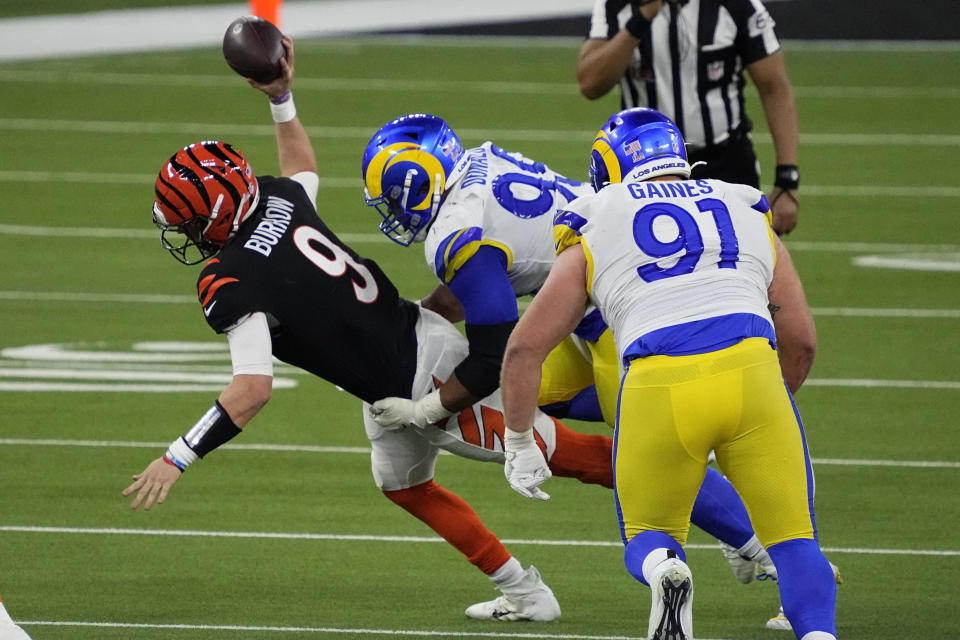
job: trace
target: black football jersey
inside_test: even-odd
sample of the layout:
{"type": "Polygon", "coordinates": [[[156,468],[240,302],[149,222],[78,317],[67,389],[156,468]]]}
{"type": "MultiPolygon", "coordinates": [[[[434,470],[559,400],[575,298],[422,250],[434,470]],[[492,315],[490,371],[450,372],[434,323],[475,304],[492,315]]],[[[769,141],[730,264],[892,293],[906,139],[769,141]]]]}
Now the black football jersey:
{"type": "Polygon", "coordinates": [[[415,304],[401,298],[393,284],[374,261],[363,258],[338,239],[323,223],[300,184],[288,178],[259,177],[260,198],[257,208],[217,256],[206,263],[198,279],[198,296],[208,324],[217,332],[223,332],[253,312],[265,312],[271,329],[273,354],[278,359],[315,374],[369,402],[388,396],[410,397],[415,371],[417,352],[415,328],[419,313],[415,304]]]}

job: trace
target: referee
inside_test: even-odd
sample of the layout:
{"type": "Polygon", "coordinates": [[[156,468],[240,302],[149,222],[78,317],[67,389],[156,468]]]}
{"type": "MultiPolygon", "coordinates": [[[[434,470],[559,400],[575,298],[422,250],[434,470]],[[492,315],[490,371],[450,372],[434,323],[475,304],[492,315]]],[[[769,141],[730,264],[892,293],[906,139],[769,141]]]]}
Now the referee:
{"type": "Polygon", "coordinates": [[[799,172],[797,166],[798,126],[793,93],[772,17],[758,0],[595,0],[589,35],[578,54],[577,73],[580,90],[588,99],[598,99],[620,84],[622,108],[645,106],[657,109],[675,121],[685,137],[690,164],[700,161],[708,163],[694,168],[692,178],[712,178],[759,187],[759,167],[749,132],[753,126],[745,111],[743,70],[747,71],[759,93],[776,153],[775,185],[770,197],[774,230],[779,234],[787,234],[797,225],[799,172]]]}

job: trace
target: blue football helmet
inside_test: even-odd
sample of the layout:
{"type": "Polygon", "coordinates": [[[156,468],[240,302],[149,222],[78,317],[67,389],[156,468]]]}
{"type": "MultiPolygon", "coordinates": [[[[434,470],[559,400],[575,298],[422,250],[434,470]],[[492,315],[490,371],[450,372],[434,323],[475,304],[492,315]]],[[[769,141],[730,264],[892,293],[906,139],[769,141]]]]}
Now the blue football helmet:
{"type": "Polygon", "coordinates": [[[654,109],[640,107],[623,110],[612,116],[598,133],[592,148],[589,172],[591,184],[596,191],[611,183],[643,181],[656,176],[671,174],[689,178],[691,167],[687,160],[684,140],[677,126],[668,118],[654,109]]]}
{"type": "Polygon", "coordinates": [[[366,204],[375,208],[384,219],[378,227],[388,238],[404,246],[424,239],[428,227],[438,210],[451,173],[464,151],[460,140],[442,118],[428,114],[409,114],[387,123],[372,137],[365,150],[362,161],[362,174],[364,179],[366,204]]]}

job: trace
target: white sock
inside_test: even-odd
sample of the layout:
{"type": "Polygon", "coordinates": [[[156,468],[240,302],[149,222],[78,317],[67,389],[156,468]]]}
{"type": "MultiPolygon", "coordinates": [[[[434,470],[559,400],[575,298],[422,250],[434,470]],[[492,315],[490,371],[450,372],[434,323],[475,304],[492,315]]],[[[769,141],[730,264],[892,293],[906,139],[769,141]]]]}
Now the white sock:
{"type": "Polygon", "coordinates": [[[805,634],[800,640],[836,640],[836,637],[834,635],[824,631],[812,631],[805,634]]]}
{"type": "Polygon", "coordinates": [[[750,559],[755,559],[764,549],[758,538],[755,535],[737,550],[737,553],[743,557],[750,559]]]}
{"type": "Polygon", "coordinates": [[[657,566],[671,558],[679,561],[674,551],[664,548],[656,548],[649,552],[645,558],[642,565],[642,570],[643,576],[648,584],[653,584],[653,574],[657,566]]]}
{"type": "Polygon", "coordinates": [[[525,572],[518,560],[512,557],[493,573],[489,575],[490,579],[501,589],[513,587],[523,579],[525,572]]]}

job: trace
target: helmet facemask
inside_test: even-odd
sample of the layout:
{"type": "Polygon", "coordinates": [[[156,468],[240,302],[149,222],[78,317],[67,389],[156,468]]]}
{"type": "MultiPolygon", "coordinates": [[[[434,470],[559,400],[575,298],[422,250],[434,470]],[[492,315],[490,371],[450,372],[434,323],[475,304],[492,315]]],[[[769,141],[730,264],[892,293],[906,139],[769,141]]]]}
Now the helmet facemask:
{"type": "Polygon", "coordinates": [[[395,184],[378,198],[370,198],[369,189],[365,189],[365,203],[375,208],[383,219],[379,226],[380,231],[393,241],[403,246],[408,246],[413,243],[423,241],[430,224],[434,220],[442,198],[443,177],[439,174],[435,174],[433,182],[434,186],[433,193],[425,200],[429,192],[431,180],[419,180],[416,185],[412,182],[417,173],[417,169],[409,169],[404,177],[403,186],[395,184]],[[417,203],[428,206],[429,210],[412,210],[411,206],[417,203]]]}
{"type": "Polygon", "coordinates": [[[194,265],[209,259],[218,253],[221,247],[214,242],[204,239],[203,234],[212,221],[199,217],[194,217],[178,225],[167,225],[164,220],[155,203],[153,214],[153,222],[161,232],[161,244],[176,259],[180,262],[187,265],[194,265]]]}

